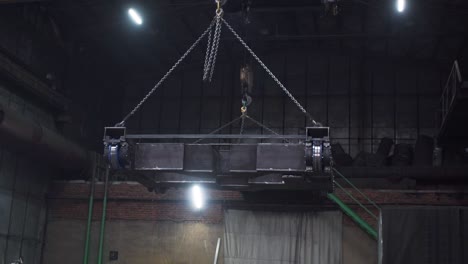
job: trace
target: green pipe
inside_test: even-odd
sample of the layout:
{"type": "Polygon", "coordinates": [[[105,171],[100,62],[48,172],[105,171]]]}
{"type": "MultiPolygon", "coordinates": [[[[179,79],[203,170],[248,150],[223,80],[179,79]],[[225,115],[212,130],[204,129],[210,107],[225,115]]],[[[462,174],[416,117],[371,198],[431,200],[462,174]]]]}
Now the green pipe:
{"type": "Polygon", "coordinates": [[[89,260],[89,248],[90,242],[91,228],[92,218],[94,199],[94,190],[95,184],[96,168],[96,164],[94,164],[91,182],[91,188],[89,197],[88,214],[86,231],[85,246],[84,253],[83,264],[88,264],[89,260]]]}
{"type": "Polygon", "coordinates": [[[338,205],[343,211],[346,214],[350,217],[367,233],[373,238],[377,240],[378,235],[376,230],[373,228],[364,220],[358,215],[349,207],[335,195],[333,193],[329,193],[328,192],[327,197],[338,205]]]}
{"type": "Polygon", "coordinates": [[[105,230],[106,215],[107,205],[108,183],[109,173],[109,169],[107,166],[105,175],[104,194],[103,203],[102,214],[100,230],[99,246],[98,257],[98,264],[102,264],[103,253],[103,249],[105,230]]]}

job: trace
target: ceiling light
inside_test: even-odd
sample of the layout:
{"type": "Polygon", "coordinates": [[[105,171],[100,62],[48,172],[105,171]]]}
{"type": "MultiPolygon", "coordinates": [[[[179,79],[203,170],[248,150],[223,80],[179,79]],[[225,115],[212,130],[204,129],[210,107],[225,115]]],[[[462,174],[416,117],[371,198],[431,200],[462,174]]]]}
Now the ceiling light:
{"type": "Polygon", "coordinates": [[[406,0],[396,0],[396,5],[397,11],[401,13],[402,12],[405,10],[406,4],[406,0]]]}
{"type": "Polygon", "coordinates": [[[135,9],[131,8],[128,11],[128,13],[130,17],[137,25],[141,25],[143,22],[142,17],[140,15],[135,9]]]}
{"type": "Polygon", "coordinates": [[[191,200],[192,204],[195,209],[202,209],[204,205],[205,202],[202,188],[198,185],[193,185],[191,189],[191,200]]]}

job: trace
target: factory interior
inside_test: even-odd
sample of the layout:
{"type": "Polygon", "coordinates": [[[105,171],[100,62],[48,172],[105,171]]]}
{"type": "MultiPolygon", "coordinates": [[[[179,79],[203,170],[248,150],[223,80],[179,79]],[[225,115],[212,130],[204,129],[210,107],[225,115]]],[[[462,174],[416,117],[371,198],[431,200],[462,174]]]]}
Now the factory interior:
{"type": "Polygon", "coordinates": [[[468,1],[458,0],[63,0],[0,0],[0,264],[208,264],[468,264],[468,1]]]}

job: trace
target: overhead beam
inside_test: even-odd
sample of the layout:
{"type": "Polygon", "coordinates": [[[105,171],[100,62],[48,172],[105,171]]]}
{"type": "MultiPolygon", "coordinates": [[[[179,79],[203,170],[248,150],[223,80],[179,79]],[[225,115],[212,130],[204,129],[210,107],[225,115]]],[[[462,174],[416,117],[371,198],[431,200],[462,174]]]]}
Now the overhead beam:
{"type": "Polygon", "coordinates": [[[0,48],[0,75],[12,81],[22,87],[26,92],[37,100],[45,103],[50,107],[59,111],[66,109],[68,104],[68,100],[60,94],[54,90],[46,83],[23,65],[20,64],[15,57],[4,50],[0,48]]]}
{"type": "MultiPolygon", "coordinates": [[[[442,37],[462,37],[466,34],[463,32],[448,33],[446,32],[438,32],[440,33],[426,34],[427,33],[419,34],[398,34],[388,33],[390,34],[382,33],[377,34],[371,33],[365,33],[323,34],[315,34],[293,35],[273,35],[264,37],[260,36],[256,37],[244,37],[243,39],[246,41],[289,41],[287,42],[296,41],[306,41],[330,39],[360,39],[364,40],[373,39],[397,39],[413,37],[418,38],[424,38],[441,36],[442,37]]],[[[224,37],[221,41],[238,41],[235,37],[224,37]]],[[[188,41],[192,39],[186,39],[183,41],[188,41]]]]}
{"type": "Polygon", "coordinates": [[[49,0],[0,0],[0,4],[7,4],[24,3],[41,2],[51,1],[49,0]]]}
{"type": "Polygon", "coordinates": [[[255,134],[130,134],[125,137],[129,139],[298,139],[305,140],[305,135],[277,135],[255,134]]]}

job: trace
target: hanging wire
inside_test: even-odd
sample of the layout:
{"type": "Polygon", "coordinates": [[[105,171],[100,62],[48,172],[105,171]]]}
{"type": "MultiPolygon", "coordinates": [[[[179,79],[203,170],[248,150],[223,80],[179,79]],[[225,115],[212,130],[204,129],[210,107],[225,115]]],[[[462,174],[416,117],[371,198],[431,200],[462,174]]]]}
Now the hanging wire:
{"type": "MultiPolygon", "coordinates": [[[[210,135],[215,134],[227,127],[228,127],[236,122],[243,117],[242,116],[242,115],[238,117],[222,126],[214,130],[207,135],[210,135]]],[[[196,144],[204,140],[203,138],[201,139],[199,139],[192,143],[192,144],[196,144]]]]}
{"type": "MultiPolygon", "coordinates": [[[[261,127],[266,130],[272,134],[279,136],[284,136],[276,132],[270,128],[256,120],[251,117],[247,115],[244,116],[255,124],[261,127]]],[[[288,139],[284,138],[281,139],[288,143],[291,143],[288,139]]]]}

